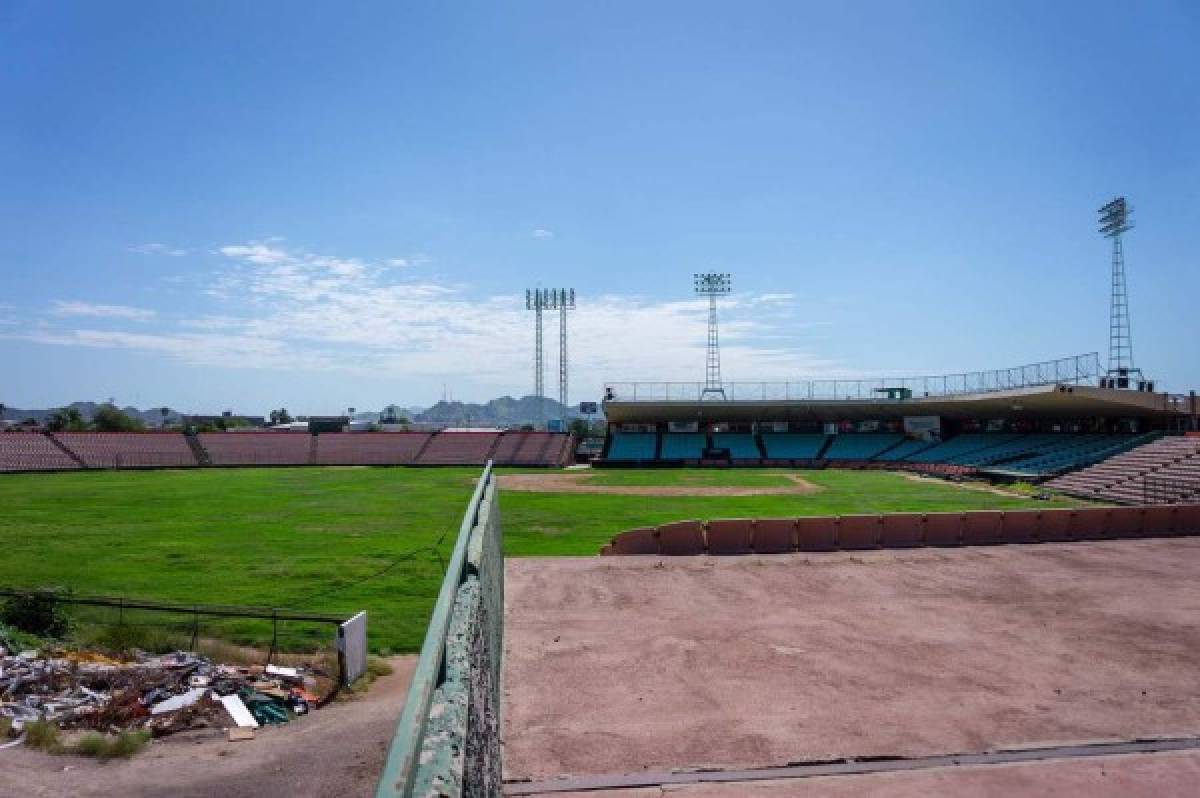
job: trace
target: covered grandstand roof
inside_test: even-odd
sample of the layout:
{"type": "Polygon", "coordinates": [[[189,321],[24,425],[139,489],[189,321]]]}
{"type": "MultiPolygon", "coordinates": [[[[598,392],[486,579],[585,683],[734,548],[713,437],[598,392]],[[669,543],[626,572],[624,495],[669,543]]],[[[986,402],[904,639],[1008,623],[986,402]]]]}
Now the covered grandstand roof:
{"type": "Polygon", "coordinates": [[[915,397],[904,399],[873,398],[831,399],[642,400],[614,399],[604,403],[605,417],[612,423],[655,423],[671,421],[699,421],[728,422],[809,420],[830,421],[849,419],[898,419],[908,416],[938,416],[944,418],[998,418],[1016,415],[1033,418],[1136,417],[1171,417],[1192,413],[1188,398],[1164,394],[1066,384],[1050,384],[1030,387],[946,396],[915,397]]]}

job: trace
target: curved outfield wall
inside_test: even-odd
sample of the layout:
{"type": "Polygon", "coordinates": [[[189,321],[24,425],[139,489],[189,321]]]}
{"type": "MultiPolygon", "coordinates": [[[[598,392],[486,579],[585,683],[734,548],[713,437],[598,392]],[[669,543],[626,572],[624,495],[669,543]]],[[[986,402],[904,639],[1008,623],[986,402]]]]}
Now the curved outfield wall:
{"type": "Polygon", "coordinates": [[[766,519],[729,519],[680,521],[655,527],[638,528],[619,533],[600,551],[601,555],[727,555],[896,548],[1077,541],[1200,535],[1200,504],[1125,507],[932,513],[902,513],[766,519]]]}

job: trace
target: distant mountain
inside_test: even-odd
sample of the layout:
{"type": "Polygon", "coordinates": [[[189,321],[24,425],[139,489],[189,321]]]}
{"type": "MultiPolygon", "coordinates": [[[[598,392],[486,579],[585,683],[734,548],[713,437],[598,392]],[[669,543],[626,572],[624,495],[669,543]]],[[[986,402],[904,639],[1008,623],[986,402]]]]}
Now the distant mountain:
{"type": "MultiPolygon", "coordinates": [[[[6,407],[0,413],[0,420],[22,421],[31,418],[43,424],[50,416],[60,408],[56,407],[52,408],[32,409],[6,407]]],[[[141,420],[148,426],[159,426],[164,419],[160,408],[151,408],[143,411],[131,405],[120,409],[126,414],[141,420]]],[[[77,409],[84,420],[90,421],[94,416],[101,403],[91,402],[74,402],[66,406],[77,409]]],[[[178,423],[181,418],[181,414],[174,410],[168,408],[167,423],[178,423]]]]}
{"type": "Polygon", "coordinates": [[[546,419],[566,418],[570,419],[582,417],[575,408],[565,408],[555,400],[548,398],[541,400],[534,396],[525,396],[519,399],[507,395],[482,404],[441,401],[413,418],[416,422],[455,424],[463,426],[514,426],[526,424],[536,424],[546,419]]]}

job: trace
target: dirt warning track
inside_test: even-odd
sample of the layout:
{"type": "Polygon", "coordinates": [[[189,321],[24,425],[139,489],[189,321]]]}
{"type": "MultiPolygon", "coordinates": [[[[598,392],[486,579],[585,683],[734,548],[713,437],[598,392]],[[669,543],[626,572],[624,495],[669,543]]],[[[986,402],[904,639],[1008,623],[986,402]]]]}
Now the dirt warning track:
{"type": "Polygon", "coordinates": [[[540,473],[499,475],[498,479],[501,489],[526,492],[657,496],[709,496],[738,497],[770,495],[801,495],[819,492],[821,488],[796,475],[780,475],[793,484],[752,486],[676,485],[618,485],[598,484],[589,482],[596,474],[585,472],[548,472],[540,473]]]}

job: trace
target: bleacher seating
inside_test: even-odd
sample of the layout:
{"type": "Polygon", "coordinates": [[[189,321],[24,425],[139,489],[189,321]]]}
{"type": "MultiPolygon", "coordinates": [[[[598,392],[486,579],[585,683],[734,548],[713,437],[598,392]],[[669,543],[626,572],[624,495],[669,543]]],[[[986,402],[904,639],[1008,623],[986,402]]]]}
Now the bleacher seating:
{"type": "Polygon", "coordinates": [[[79,465],[69,456],[45,436],[39,433],[18,432],[16,433],[0,433],[0,472],[41,471],[78,469],[79,465]]]}
{"type": "Polygon", "coordinates": [[[430,433],[416,432],[364,432],[360,433],[322,433],[317,436],[316,463],[320,465],[404,465],[413,463],[417,455],[430,437],[430,433]]]}
{"type": "Polygon", "coordinates": [[[901,442],[905,436],[898,433],[848,433],[835,435],[822,457],[827,460],[861,461],[872,459],[885,450],[901,442]]]}
{"type": "Polygon", "coordinates": [[[880,453],[875,456],[875,460],[881,462],[894,462],[903,460],[919,452],[936,445],[933,441],[925,440],[907,440],[894,447],[880,453]]]}
{"type": "Polygon", "coordinates": [[[615,432],[610,442],[607,459],[615,461],[651,461],[655,459],[657,436],[653,433],[639,433],[615,432]]]}
{"type": "Polygon", "coordinates": [[[762,456],[753,435],[749,433],[737,433],[726,432],[722,433],[714,433],[712,437],[712,448],[717,449],[728,449],[733,460],[759,460],[762,456]]]}
{"type": "Polygon", "coordinates": [[[307,433],[279,432],[215,432],[211,433],[200,433],[198,437],[201,444],[208,453],[212,464],[218,466],[289,465],[305,465],[309,463],[313,436],[307,433]]]}
{"type": "Polygon", "coordinates": [[[438,432],[433,435],[428,444],[415,462],[419,465],[484,465],[501,432],[438,432]]]}
{"type": "Polygon", "coordinates": [[[1168,501],[1192,498],[1188,487],[1193,485],[1200,494],[1200,437],[1164,437],[1126,450],[1088,467],[1053,479],[1046,483],[1047,487],[1080,497],[1128,503],[1141,503],[1145,501],[1168,501]]]}
{"type": "Polygon", "coordinates": [[[1033,455],[997,467],[1007,472],[1034,477],[1043,476],[1081,468],[1157,438],[1157,434],[1139,435],[1064,435],[1051,447],[1043,447],[1033,455]]]}
{"type": "Polygon", "coordinates": [[[703,433],[665,433],[662,437],[660,460],[698,460],[702,458],[704,450],[707,445],[707,436],[703,433]]]}
{"type": "Polygon", "coordinates": [[[777,460],[808,460],[815,459],[820,452],[826,441],[826,435],[818,433],[763,433],[761,437],[768,459],[777,460]]]}
{"type": "Polygon", "coordinates": [[[564,464],[566,451],[569,447],[571,436],[561,433],[510,431],[502,435],[492,455],[494,465],[536,466],[554,466],[564,464]]]}
{"type": "Polygon", "coordinates": [[[196,458],[183,434],[166,432],[60,432],[54,434],[55,439],[72,452],[89,468],[107,468],[190,467],[197,465],[196,458]]]}
{"type": "Polygon", "coordinates": [[[964,464],[959,461],[981,452],[986,449],[1007,443],[1020,436],[1010,433],[964,433],[934,446],[915,453],[906,458],[907,462],[920,463],[964,464]]]}

